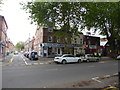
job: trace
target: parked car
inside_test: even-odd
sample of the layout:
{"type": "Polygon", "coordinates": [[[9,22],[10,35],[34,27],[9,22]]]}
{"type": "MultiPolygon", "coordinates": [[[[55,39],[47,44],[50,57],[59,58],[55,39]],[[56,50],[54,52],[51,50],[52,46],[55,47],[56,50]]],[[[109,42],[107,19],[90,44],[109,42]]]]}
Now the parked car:
{"type": "Polygon", "coordinates": [[[17,55],[18,53],[18,51],[16,51],[15,50],[14,55],[17,55]]]}
{"type": "Polygon", "coordinates": [[[69,54],[65,54],[63,55],[57,56],[54,58],[54,62],[58,63],[67,64],[65,63],[78,62],[78,63],[82,62],[80,58],[81,57],[76,57],[73,55],[69,54]]]}
{"type": "Polygon", "coordinates": [[[30,52],[29,55],[29,59],[32,60],[38,60],[38,53],[36,52],[30,52]]]}
{"type": "Polygon", "coordinates": [[[99,61],[101,59],[99,57],[95,56],[92,54],[86,54],[82,56],[81,55],[81,60],[84,61],[90,62],[91,61],[99,61]]]}
{"type": "Polygon", "coordinates": [[[29,52],[25,52],[24,55],[25,57],[29,58],[29,52]]]}
{"type": "Polygon", "coordinates": [[[118,60],[120,60],[120,55],[119,55],[115,58],[118,60]]]}

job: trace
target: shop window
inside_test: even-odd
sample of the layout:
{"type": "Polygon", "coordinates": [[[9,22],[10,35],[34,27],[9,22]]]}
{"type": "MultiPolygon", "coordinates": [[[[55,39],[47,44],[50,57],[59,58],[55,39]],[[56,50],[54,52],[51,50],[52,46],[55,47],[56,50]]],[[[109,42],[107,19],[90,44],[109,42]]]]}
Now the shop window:
{"type": "Polygon", "coordinates": [[[48,36],[48,42],[52,42],[52,36],[48,36]]]}
{"type": "Polygon", "coordinates": [[[58,54],[60,54],[60,48],[58,48],[58,54]]]}

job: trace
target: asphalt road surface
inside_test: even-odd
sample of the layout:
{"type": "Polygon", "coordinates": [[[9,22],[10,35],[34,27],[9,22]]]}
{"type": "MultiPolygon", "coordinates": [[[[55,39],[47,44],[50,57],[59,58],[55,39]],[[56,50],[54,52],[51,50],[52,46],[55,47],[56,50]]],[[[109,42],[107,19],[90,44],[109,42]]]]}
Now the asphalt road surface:
{"type": "Polygon", "coordinates": [[[84,63],[76,64],[78,63],[62,65],[63,64],[38,64],[41,62],[37,61],[31,61],[25,58],[23,55],[19,54],[20,55],[14,55],[13,58],[9,64],[2,67],[2,87],[5,88],[38,88],[53,87],[58,85],[64,85],[64,83],[70,83],[72,82],[86,80],[90,80],[91,78],[104,76],[105,75],[110,75],[118,72],[118,61],[108,61],[94,62],[84,63]],[[32,64],[32,63],[36,63],[37,64],[32,64]]]}

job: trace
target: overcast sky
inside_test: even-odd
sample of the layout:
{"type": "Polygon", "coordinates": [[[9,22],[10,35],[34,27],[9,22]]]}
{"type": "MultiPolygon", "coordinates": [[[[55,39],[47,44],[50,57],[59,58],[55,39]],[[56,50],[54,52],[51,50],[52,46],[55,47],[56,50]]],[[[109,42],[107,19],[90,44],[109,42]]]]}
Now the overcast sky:
{"type": "Polygon", "coordinates": [[[34,34],[35,36],[36,26],[37,25],[31,24],[30,25],[30,20],[28,20],[28,16],[30,16],[26,13],[25,12],[25,11],[21,9],[21,5],[19,3],[22,1],[28,1],[26,0],[3,0],[4,2],[4,3],[1,8],[0,15],[3,15],[4,16],[6,21],[8,25],[8,30],[7,32],[8,36],[13,43],[15,44],[20,41],[26,41],[28,39],[29,35],[30,32],[30,36],[31,38],[34,34]]]}

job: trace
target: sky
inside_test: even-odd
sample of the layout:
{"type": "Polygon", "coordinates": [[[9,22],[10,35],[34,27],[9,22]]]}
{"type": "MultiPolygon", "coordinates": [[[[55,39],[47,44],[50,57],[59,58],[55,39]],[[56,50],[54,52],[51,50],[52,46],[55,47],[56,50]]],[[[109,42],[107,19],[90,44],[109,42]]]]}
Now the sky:
{"type": "Polygon", "coordinates": [[[13,42],[14,46],[17,42],[22,41],[26,41],[29,37],[30,35],[31,39],[35,34],[35,33],[37,26],[34,24],[30,24],[30,21],[32,20],[28,20],[29,14],[25,12],[25,11],[21,9],[22,7],[19,3],[23,1],[28,1],[26,0],[4,0],[4,4],[1,6],[0,15],[4,16],[8,26],[7,34],[9,39],[13,42]]]}

